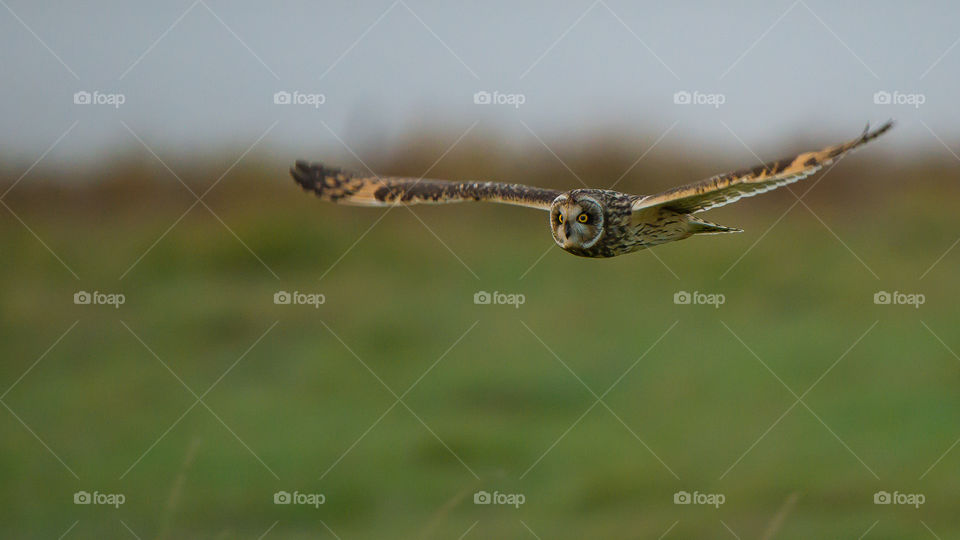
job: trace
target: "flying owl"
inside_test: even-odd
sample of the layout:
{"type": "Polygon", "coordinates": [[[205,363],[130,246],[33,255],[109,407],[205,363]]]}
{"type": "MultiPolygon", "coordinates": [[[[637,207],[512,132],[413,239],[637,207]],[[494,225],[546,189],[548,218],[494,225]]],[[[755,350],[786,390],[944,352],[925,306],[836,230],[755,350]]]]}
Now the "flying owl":
{"type": "Polygon", "coordinates": [[[651,195],[637,195],[602,189],[575,189],[566,192],[524,185],[493,182],[467,182],[361,175],[317,163],[297,162],[291,170],[292,176],[303,189],[315,192],[321,199],[342,204],[366,206],[383,206],[482,201],[522,206],[547,211],[554,242],[564,250],[578,256],[600,258],[612,257],[696,235],[742,232],[741,229],[718,225],[695,216],[699,212],[724,205],[798,181],[814,173],[849,152],[888,131],[892,126],[891,120],[871,132],[868,126],[859,137],[844,143],[778,160],[752,168],[720,175],[651,195]]]}

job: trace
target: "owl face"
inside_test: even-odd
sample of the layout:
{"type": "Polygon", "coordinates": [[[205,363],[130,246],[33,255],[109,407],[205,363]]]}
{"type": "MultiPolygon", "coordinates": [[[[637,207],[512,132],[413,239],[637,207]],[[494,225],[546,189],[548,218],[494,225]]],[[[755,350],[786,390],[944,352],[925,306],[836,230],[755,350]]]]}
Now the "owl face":
{"type": "Polygon", "coordinates": [[[550,214],[550,224],[555,242],[565,250],[576,249],[588,249],[594,246],[603,234],[604,226],[604,213],[601,205],[591,196],[573,193],[563,194],[557,197],[552,204],[550,214]]]}

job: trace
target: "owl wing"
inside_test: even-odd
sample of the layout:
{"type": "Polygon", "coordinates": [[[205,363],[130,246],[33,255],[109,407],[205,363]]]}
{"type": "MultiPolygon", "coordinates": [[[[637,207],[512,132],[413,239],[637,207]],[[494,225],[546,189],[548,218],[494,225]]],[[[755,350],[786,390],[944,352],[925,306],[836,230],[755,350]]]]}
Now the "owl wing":
{"type": "Polygon", "coordinates": [[[893,124],[891,120],[873,131],[869,131],[869,125],[859,137],[844,143],[763,164],[753,168],[715,176],[702,181],[678,187],[653,195],[642,197],[633,204],[633,211],[654,207],[661,207],[685,213],[694,213],[721,206],[798,181],[816,172],[850,151],[870,141],[889,130],[893,124]]]}
{"type": "Polygon", "coordinates": [[[384,177],[356,174],[337,168],[325,166],[321,164],[298,161],[291,169],[291,173],[296,182],[305,190],[315,192],[321,199],[341,204],[368,206],[383,206],[425,204],[437,204],[468,201],[486,201],[549,210],[552,202],[562,192],[518,184],[510,184],[494,182],[462,182],[401,177],[384,177]]]}

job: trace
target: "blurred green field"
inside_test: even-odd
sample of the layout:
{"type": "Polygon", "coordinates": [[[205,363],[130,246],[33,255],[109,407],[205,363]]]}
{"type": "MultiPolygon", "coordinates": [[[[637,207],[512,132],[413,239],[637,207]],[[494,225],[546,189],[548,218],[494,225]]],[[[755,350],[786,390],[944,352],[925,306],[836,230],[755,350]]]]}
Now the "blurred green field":
{"type": "MultiPolygon", "coordinates": [[[[136,162],[69,187],[55,182],[57,171],[37,171],[12,190],[0,211],[2,290],[0,452],[0,536],[90,538],[296,538],[761,538],[782,510],[774,538],[948,538],[960,534],[957,505],[960,425],[960,369],[957,302],[960,250],[937,260],[956,240],[957,167],[890,162],[874,169],[863,165],[870,148],[841,163],[800,205],[785,191],[710,212],[710,220],[747,229],[744,234],[696,238],[613,260],[576,259],[553,246],[544,215],[528,209],[468,205],[384,210],[335,207],[306,196],[269,162],[241,165],[185,216],[195,199],[156,163],[136,162]],[[473,295],[480,290],[524,294],[523,306],[474,305],[473,295]],[[122,307],[73,304],[78,290],[123,293],[122,307]],[[73,504],[78,490],[125,494],[122,507],[73,504]],[[274,305],[278,290],[324,294],[323,306],[274,305]],[[921,307],[873,304],[876,291],[923,293],[921,307]],[[324,493],[323,506],[275,505],[274,492],[324,493]],[[921,507],[873,504],[877,491],[924,494],[921,507]],[[478,491],[524,494],[521,507],[473,504],[478,491]],[[677,291],[724,294],[721,307],[674,304],[677,291]],[[677,491],[723,494],[721,507],[673,504],[677,491]]],[[[480,165],[479,171],[566,189],[575,185],[548,156],[525,172],[517,163],[480,165]]],[[[669,174],[644,164],[622,188],[662,187],[712,172],[706,159],[669,174]]],[[[632,158],[573,164],[599,184],[632,158]]],[[[439,167],[431,176],[465,177],[484,160],[477,156],[439,167]]],[[[183,176],[202,193],[225,167],[217,163],[183,176]]],[[[433,159],[413,157],[385,167],[384,173],[420,174],[433,159]]]]}

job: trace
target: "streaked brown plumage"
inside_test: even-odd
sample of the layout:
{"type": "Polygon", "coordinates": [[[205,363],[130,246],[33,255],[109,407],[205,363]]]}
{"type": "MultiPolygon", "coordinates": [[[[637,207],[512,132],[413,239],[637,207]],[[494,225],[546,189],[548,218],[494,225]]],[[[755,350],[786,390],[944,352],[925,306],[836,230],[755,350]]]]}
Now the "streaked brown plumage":
{"type": "Polygon", "coordinates": [[[600,189],[578,189],[566,192],[523,185],[492,182],[457,182],[399,177],[362,176],[320,164],[298,161],[290,171],[297,183],[306,190],[315,192],[321,199],[342,204],[369,206],[382,206],[482,201],[517,205],[549,211],[551,228],[555,242],[566,251],[583,257],[611,257],[699,234],[740,232],[740,229],[719,226],[691,215],[801,180],[890,129],[893,123],[889,121],[874,131],[867,129],[858,137],[845,143],[771,162],[757,167],[719,175],[652,195],[641,196],[600,189]]]}

